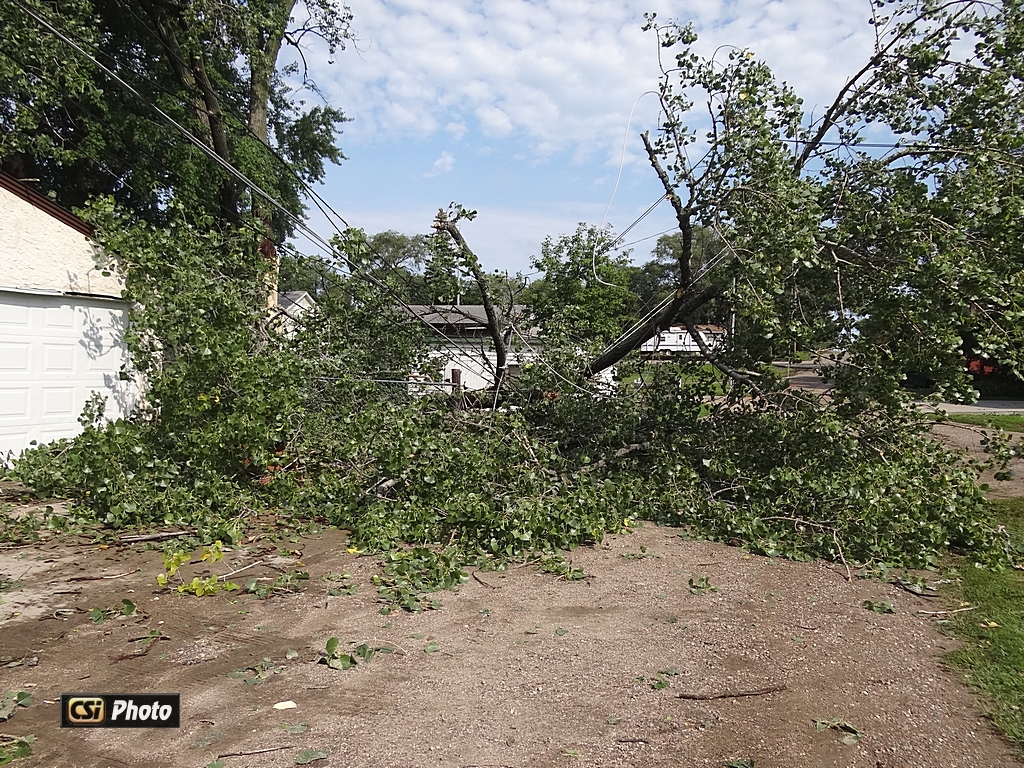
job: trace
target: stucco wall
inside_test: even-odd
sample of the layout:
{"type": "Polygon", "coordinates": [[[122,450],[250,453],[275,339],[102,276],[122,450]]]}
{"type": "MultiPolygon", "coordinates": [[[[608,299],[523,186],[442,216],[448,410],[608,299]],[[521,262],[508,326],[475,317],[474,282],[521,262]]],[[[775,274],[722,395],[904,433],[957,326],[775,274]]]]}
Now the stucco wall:
{"type": "Polygon", "coordinates": [[[73,292],[107,296],[121,296],[123,283],[114,275],[104,276],[102,267],[97,266],[98,247],[82,234],[0,186],[0,287],[33,290],[73,292]]]}

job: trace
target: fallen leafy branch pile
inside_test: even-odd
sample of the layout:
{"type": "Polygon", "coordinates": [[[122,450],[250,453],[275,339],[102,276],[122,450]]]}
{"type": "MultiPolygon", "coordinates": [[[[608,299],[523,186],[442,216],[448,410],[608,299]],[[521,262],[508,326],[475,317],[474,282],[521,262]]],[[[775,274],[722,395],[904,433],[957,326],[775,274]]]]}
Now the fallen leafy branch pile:
{"type": "MultiPolygon", "coordinates": [[[[460,409],[448,396],[415,397],[406,390],[366,383],[367,371],[324,377],[329,361],[351,360],[380,340],[373,331],[362,337],[352,314],[322,314],[294,339],[267,330],[258,295],[262,285],[261,263],[244,244],[216,238],[207,222],[163,231],[121,220],[107,206],[93,210],[109,251],[120,253],[128,271],[127,295],[136,305],[129,342],[135,366],[148,377],[147,403],[130,419],[106,423],[97,407],[85,413],[82,436],[28,452],[15,470],[38,494],[73,498],[79,513],[114,528],[157,525],[193,527],[202,541],[238,540],[249,519],[265,511],[347,527],[356,545],[374,551],[394,550],[378,585],[392,604],[419,606],[424,589],[459,583],[464,563],[570,550],[643,518],[679,527],[689,535],[736,544],[770,555],[921,567],[954,550],[993,566],[1005,561],[1004,540],[988,517],[973,470],[926,436],[920,420],[902,409],[866,409],[848,415],[815,398],[778,391],[763,400],[722,402],[709,409],[704,393],[715,390],[706,370],[695,364],[664,365],[642,388],[624,386],[598,394],[567,387],[557,399],[529,395],[558,385],[528,371],[497,411],[460,409]],[[417,583],[417,572],[435,573],[430,585],[417,583]],[[225,260],[225,247],[241,255],[225,260]]],[[[414,361],[400,330],[378,359],[414,361]]]]}

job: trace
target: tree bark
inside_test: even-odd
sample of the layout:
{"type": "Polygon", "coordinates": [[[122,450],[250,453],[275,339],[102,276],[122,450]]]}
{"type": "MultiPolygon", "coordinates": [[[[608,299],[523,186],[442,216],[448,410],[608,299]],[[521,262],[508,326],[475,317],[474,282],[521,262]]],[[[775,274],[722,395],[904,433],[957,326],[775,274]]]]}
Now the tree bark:
{"type": "Polygon", "coordinates": [[[625,335],[619,338],[599,356],[588,365],[587,374],[594,376],[612,366],[662,330],[670,326],[677,316],[686,316],[722,293],[718,286],[711,286],[691,294],[692,272],[691,268],[693,239],[692,211],[684,205],[658,159],[646,131],[641,137],[650,161],[666,192],[666,196],[673,208],[682,238],[682,245],[678,261],[677,289],[673,300],[659,313],[654,315],[625,335]]]}
{"type": "MultiPolygon", "coordinates": [[[[153,28],[166,51],[171,68],[184,91],[192,95],[192,109],[205,134],[204,138],[213,151],[226,162],[231,163],[231,154],[224,116],[219,99],[207,73],[201,51],[189,55],[183,50],[164,6],[147,0],[141,0],[141,6],[152,21],[153,28]]],[[[240,221],[236,188],[230,179],[224,178],[221,183],[219,193],[219,205],[222,218],[236,226],[240,221]]]]}
{"type": "MultiPolygon", "coordinates": [[[[269,148],[268,117],[268,103],[271,80],[289,19],[297,0],[280,0],[276,9],[273,26],[259,30],[259,43],[248,56],[250,75],[247,126],[249,134],[269,148]]],[[[252,213],[263,223],[265,233],[261,246],[261,251],[269,267],[267,274],[268,306],[275,307],[277,303],[280,258],[276,248],[271,211],[257,195],[252,197],[252,213]]]]}
{"type": "Polygon", "coordinates": [[[485,275],[476,256],[469,247],[455,223],[449,220],[443,208],[438,213],[433,226],[437,231],[446,233],[458,247],[464,263],[472,274],[482,296],[482,301],[487,319],[488,331],[495,348],[496,358],[494,390],[498,392],[504,379],[507,361],[507,350],[501,331],[496,311],[493,305],[485,275]]]}
{"type": "Polygon", "coordinates": [[[670,326],[677,316],[689,314],[721,294],[721,287],[711,285],[695,293],[685,293],[680,289],[670,304],[662,311],[617,340],[588,365],[587,372],[588,376],[594,376],[616,364],[632,351],[640,347],[643,343],[670,326]]]}

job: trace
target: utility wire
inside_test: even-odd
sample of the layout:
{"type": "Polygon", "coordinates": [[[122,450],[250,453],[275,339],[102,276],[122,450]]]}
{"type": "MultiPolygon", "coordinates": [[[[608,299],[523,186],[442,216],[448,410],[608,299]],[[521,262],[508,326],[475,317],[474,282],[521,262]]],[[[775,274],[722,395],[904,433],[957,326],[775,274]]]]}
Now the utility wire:
{"type": "Polygon", "coordinates": [[[389,294],[414,317],[440,336],[450,345],[457,346],[453,340],[422,317],[388,285],[371,274],[362,273],[355,262],[328,242],[262,188],[231,165],[172,117],[150,101],[115,72],[106,66],[48,21],[37,14],[21,0],[13,0],[21,9],[68,46],[90,61],[141,102],[160,116],[230,175],[264,199],[280,212],[309,239],[346,263],[353,275],[361,278],[389,294]]]}
{"type": "MultiPolygon", "coordinates": [[[[222,105],[222,111],[236,120],[239,126],[255,141],[272,155],[299,184],[337,234],[344,236],[344,233],[334,220],[331,215],[347,228],[351,227],[349,222],[340,214],[309,184],[297,173],[287,159],[282,156],[274,147],[266,143],[249,128],[248,122],[228,105],[222,105]]],[[[389,263],[371,242],[364,243],[384,267],[396,275],[407,287],[411,287],[408,276],[404,274],[393,264],[389,263]]],[[[159,34],[142,18],[129,8],[131,15],[160,43],[159,34]]],[[[150,78],[145,78],[146,83],[176,100],[180,98],[179,94],[172,92],[150,78]]],[[[181,67],[191,66],[186,62],[173,50],[168,53],[175,57],[181,67]]],[[[119,62],[107,53],[107,59],[121,70],[119,62]]],[[[332,250],[328,244],[328,250],[332,250]]]]}

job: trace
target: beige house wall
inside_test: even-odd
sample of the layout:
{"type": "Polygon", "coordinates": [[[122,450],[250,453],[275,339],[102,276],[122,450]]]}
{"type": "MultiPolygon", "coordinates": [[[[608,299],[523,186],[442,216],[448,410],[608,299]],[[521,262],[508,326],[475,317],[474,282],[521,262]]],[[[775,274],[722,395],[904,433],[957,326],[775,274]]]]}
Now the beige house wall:
{"type": "Polygon", "coordinates": [[[6,189],[0,186],[0,288],[121,297],[123,282],[113,274],[104,276],[99,248],[89,238],[6,189]]]}

